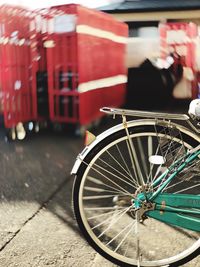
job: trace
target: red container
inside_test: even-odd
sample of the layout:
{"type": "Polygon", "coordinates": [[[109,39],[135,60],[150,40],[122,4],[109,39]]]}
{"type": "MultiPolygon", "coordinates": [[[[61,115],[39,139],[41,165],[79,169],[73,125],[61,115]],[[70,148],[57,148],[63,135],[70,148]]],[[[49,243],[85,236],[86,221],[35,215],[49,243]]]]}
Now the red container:
{"type": "Polygon", "coordinates": [[[43,44],[44,41],[46,37],[46,35],[44,35],[40,32],[33,34],[31,40],[31,71],[32,79],[31,83],[33,95],[32,96],[33,117],[38,121],[41,121],[49,118],[48,92],[47,68],[46,55],[46,49],[43,44]]]}
{"type": "Polygon", "coordinates": [[[42,35],[43,26],[42,22],[45,21],[40,12],[32,12],[22,8],[4,5],[0,7],[0,68],[1,108],[4,118],[4,123],[6,128],[13,128],[20,122],[24,123],[31,121],[37,121],[44,117],[48,117],[48,101],[47,78],[46,50],[43,45],[43,33],[42,35]],[[41,75],[46,74],[46,94],[42,97],[46,99],[46,110],[45,114],[42,114],[40,106],[41,94],[38,93],[41,88],[38,80],[41,80],[41,75]]]}
{"type": "Polygon", "coordinates": [[[0,10],[1,37],[0,48],[1,53],[0,57],[1,67],[1,101],[4,118],[5,127],[8,128],[15,127],[18,122],[24,122],[32,119],[33,114],[31,105],[32,97],[30,75],[31,77],[30,63],[31,65],[30,56],[30,49],[29,26],[31,17],[31,13],[21,8],[16,7],[2,6],[0,10]]]}
{"type": "Polygon", "coordinates": [[[103,115],[99,112],[99,108],[106,105],[118,107],[124,104],[125,98],[125,89],[127,77],[126,75],[127,71],[125,65],[125,56],[126,38],[128,34],[128,29],[125,23],[118,22],[109,15],[77,5],[72,4],[51,8],[48,12],[47,19],[48,23],[48,36],[45,45],[47,49],[47,58],[49,99],[50,117],[52,121],[76,123],[83,125],[88,124],[103,115]]]}

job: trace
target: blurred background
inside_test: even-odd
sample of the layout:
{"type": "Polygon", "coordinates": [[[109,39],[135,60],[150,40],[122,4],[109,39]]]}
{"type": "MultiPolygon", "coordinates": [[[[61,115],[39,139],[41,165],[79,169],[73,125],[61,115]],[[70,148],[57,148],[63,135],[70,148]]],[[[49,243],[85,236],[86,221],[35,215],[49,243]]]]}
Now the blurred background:
{"type": "Polygon", "coordinates": [[[40,128],[52,127],[58,129],[65,127],[75,128],[75,132],[81,132],[90,125],[97,122],[103,115],[99,110],[102,106],[108,106],[154,110],[166,108],[170,110],[179,103],[187,106],[189,101],[199,97],[199,62],[200,52],[199,28],[200,4],[196,1],[185,1],[173,3],[173,1],[148,1],[144,0],[136,1],[72,1],[35,1],[1,1],[0,14],[0,53],[0,100],[1,120],[6,132],[8,139],[24,139],[28,130],[38,132],[40,128]]]}

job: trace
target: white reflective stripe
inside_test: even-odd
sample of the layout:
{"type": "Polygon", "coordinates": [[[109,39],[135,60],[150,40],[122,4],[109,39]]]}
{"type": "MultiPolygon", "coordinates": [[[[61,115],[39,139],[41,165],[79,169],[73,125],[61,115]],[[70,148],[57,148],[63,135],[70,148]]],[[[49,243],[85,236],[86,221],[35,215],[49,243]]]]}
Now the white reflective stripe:
{"type": "Polygon", "coordinates": [[[80,83],[78,87],[78,91],[82,93],[82,92],[86,92],[92,90],[101,88],[114,86],[120,84],[126,83],[127,81],[127,76],[125,75],[115,75],[117,76],[107,77],[109,78],[104,78],[96,80],[89,81],[84,83],[80,83]]]}
{"type": "Polygon", "coordinates": [[[114,42],[121,43],[127,43],[128,38],[126,37],[121,36],[117,35],[112,32],[98,29],[98,28],[93,27],[86,25],[77,25],[76,30],[77,33],[81,33],[91,35],[96,37],[105,38],[110,40],[114,42]]]}

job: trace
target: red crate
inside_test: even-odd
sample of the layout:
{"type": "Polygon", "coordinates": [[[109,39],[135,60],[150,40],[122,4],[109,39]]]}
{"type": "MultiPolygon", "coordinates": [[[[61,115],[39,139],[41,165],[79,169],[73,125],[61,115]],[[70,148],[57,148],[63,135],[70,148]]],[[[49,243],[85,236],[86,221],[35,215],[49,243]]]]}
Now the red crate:
{"type": "Polygon", "coordinates": [[[32,85],[31,83],[32,89],[32,94],[33,92],[32,98],[33,116],[37,121],[41,121],[49,118],[48,94],[47,66],[46,57],[46,49],[43,44],[46,37],[46,35],[44,35],[40,32],[33,34],[31,40],[31,69],[32,85]]]}
{"type": "MultiPolygon", "coordinates": [[[[40,101],[41,97],[38,93],[38,75],[47,72],[46,55],[46,50],[43,45],[44,34],[42,32],[44,27],[43,23],[45,20],[43,16],[39,11],[34,12],[18,7],[3,5],[0,9],[0,60],[1,74],[0,78],[1,98],[1,108],[4,118],[4,123],[6,128],[13,128],[20,122],[38,121],[44,118],[44,114],[40,114],[40,101]]],[[[48,91],[46,87],[46,111],[45,118],[48,117],[48,91]]]]}
{"type": "Polygon", "coordinates": [[[5,127],[10,128],[15,127],[20,122],[25,122],[33,119],[32,100],[31,73],[30,42],[30,22],[33,17],[32,13],[24,9],[18,7],[4,6],[0,6],[0,17],[1,39],[0,46],[1,78],[0,82],[1,86],[1,103],[5,127]]]}
{"type": "Polygon", "coordinates": [[[48,37],[45,43],[47,50],[47,58],[49,99],[50,117],[52,121],[78,123],[82,125],[87,124],[101,116],[99,108],[106,105],[113,106],[120,106],[124,104],[125,98],[126,71],[124,56],[125,58],[125,46],[128,29],[125,23],[118,22],[107,14],[77,5],[71,4],[50,8],[46,17],[48,22],[48,37]]]}
{"type": "Polygon", "coordinates": [[[197,76],[196,63],[196,42],[198,35],[198,28],[196,24],[192,23],[187,23],[177,22],[175,23],[162,23],[159,28],[160,32],[161,58],[165,59],[171,52],[175,52],[181,56],[181,61],[183,66],[191,69],[195,78],[192,82],[192,98],[196,98],[198,94],[197,76]]]}
{"type": "Polygon", "coordinates": [[[30,79],[30,53],[29,30],[29,23],[30,19],[27,11],[21,8],[6,6],[1,6],[0,11],[1,39],[0,47],[2,53],[0,61],[1,63],[1,98],[2,110],[4,118],[5,127],[8,128],[15,127],[18,122],[23,122],[28,120],[32,117],[30,79]]]}

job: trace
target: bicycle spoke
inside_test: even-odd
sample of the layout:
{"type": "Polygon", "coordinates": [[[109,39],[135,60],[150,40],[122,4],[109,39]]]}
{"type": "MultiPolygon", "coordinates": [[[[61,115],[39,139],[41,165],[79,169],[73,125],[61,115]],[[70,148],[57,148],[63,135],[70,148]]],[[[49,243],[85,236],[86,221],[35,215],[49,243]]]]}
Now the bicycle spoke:
{"type": "Polygon", "coordinates": [[[118,152],[124,164],[125,168],[127,171],[126,173],[130,175],[129,176],[133,179],[133,178],[131,174],[131,172],[122,154],[120,150],[118,145],[116,145],[118,152]]]}
{"type": "Polygon", "coordinates": [[[115,224],[120,220],[122,216],[128,212],[132,206],[128,206],[130,207],[126,208],[124,212],[115,220],[111,223],[109,225],[98,237],[99,238],[103,235],[115,224]]]}
{"type": "Polygon", "coordinates": [[[200,186],[200,184],[196,184],[198,185],[191,186],[178,191],[174,192],[174,194],[181,193],[189,190],[200,186]]]}
{"type": "Polygon", "coordinates": [[[107,243],[106,242],[106,246],[108,246],[110,244],[116,239],[125,231],[128,230],[126,229],[130,227],[130,225],[133,225],[133,222],[132,222],[129,224],[124,228],[115,236],[107,243]]]}
{"type": "MultiPolygon", "coordinates": [[[[116,207],[85,207],[84,210],[92,211],[95,210],[93,211],[100,210],[111,210],[115,209],[116,210],[116,207]]],[[[122,207],[118,208],[117,209],[125,209],[122,207]]]]}
{"type": "Polygon", "coordinates": [[[104,187],[110,188],[114,190],[114,192],[127,195],[131,195],[130,193],[123,190],[123,187],[122,190],[124,191],[119,190],[119,188],[117,188],[102,182],[97,179],[90,176],[88,178],[89,181],[105,186],[104,187]]]}
{"type": "Polygon", "coordinates": [[[139,229],[139,218],[138,211],[136,211],[136,222],[135,227],[136,243],[136,254],[137,266],[140,266],[140,244],[139,229]]]}
{"type": "Polygon", "coordinates": [[[114,251],[115,252],[119,249],[124,242],[132,231],[133,231],[135,224],[135,222],[132,222],[132,225],[130,229],[126,234],[124,237],[118,245],[114,251]]]}
{"type": "MultiPolygon", "coordinates": [[[[128,195],[132,195],[128,192],[119,190],[120,187],[118,188],[112,186],[100,181],[95,178],[94,178],[90,176],[89,178],[88,176],[88,180],[92,182],[97,183],[101,185],[110,189],[110,188],[114,190],[114,192],[117,192],[121,194],[128,195]]],[[[124,189],[122,188],[121,188],[122,190],[124,189]]]]}
{"type": "Polygon", "coordinates": [[[131,195],[131,193],[126,190],[116,183],[111,179],[109,178],[105,175],[104,175],[99,171],[93,167],[91,167],[92,169],[98,173],[107,180],[113,184],[117,186],[116,187],[120,188],[122,191],[123,192],[127,193],[131,195]]]}
{"type": "MultiPolygon", "coordinates": [[[[105,216],[106,216],[115,212],[116,212],[116,208],[115,210],[113,210],[109,212],[102,213],[91,217],[89,217],[86,219],[90,220],[98,218],[105,216]]],[[[120,207],[122,210],[123,208],[124,207],[120,207]]],[[[118,208],[119,210],[119,206],[118,208]]]]}
{"type": "Polygon", "coordinates": [[[126,141],[127,147],[129,153],[129,157],[131,162],[131,166],[133,170],[135,179],[136,179],[135,182],[136,186],[138,187],[139,186],[138,175],[136,169],[135,163],[134,162],[133,157],[130,146],[128,142],[129,141],[126,141]]]}
{"type": "Polygon", "coordinates": [[[108,163],[101,159],[98,159],[101,161],[106,165],[111,168],[111,169],[115,171],[119,174],[123,176],[124,178],[128,180],[129,180],[132,184],[133,180],[129,178],[115,168],[113,167],[108,163]]]}
{"type": "MultiPolygon", "coordinates": [[[[123,255],[126,256],[130,246],[131,239],[129,239],[128,244],[127,242],[126,248],[123,255]]],[[[133,227],[134,229],[134,224],[133,227]]],[[[132,228],[132,230],[133,230],[133,229],[132,228]]]]}
{"type": "Polygon", "coordinates": [[[180,181],[176,183],[169,186],[169,183],[168,185],[164,190],[165,192],[168,188],[169,189],[176,187],[176,186],[181,184],[186,182],[183,180],[181,181],[180,181]]]}
{"type": "Polygon", "coordinates": [[[112,198],[116,196],[116,194],[114,195],[101,195],[89,196],[85,196],[84,195],[83,200],[96,200],[106,198],[112,198]]]}
{"type": "MultiPolygon", "coordinates": [[[[117,196],[121,195],[122,196],[129,196],[129,194],[121,192],[122,191],[111,190],[107,190],[103,188],[98,188],[85,186],[84,189],[84,190],[94,192],[104,193],[103,192],[115,193],[115,197],[117,194],[117,196]]],[[[105,183],[104,185],[106,185],[105,183]]]]}
{"type": "MultiPolygon", "coordinates": [[[[157,145],[155,154],[153,152],[152,143],[152,138],[148,137],[148,160],[149,162],[149,157],[153,155],[153,154],[156,156],[158,155],[159,149],[159,145],[157,145]]],[[[156,179],[157,171],[156,172],[156,173],[153,178],[153,169],[155,166],[156,165],[151,163],[150,165],[150,169],[147,179],[147,183],[151,182],[152,185],[155,179],[156,179]]],[[[161,164],[160,168],[162,166],[161,164]]]]}
{"type": "Polygon", "coordinates": [[[94,166],[102,170],[108,174],[112,176],[110,177],[114,177],[130,186],[134,188],[136,188],[134,185],[128,182],[117,175],[111,172],[97,164],[94,164],[94,166]]]}
{"type": "Polygon", "coordinates": [[[130,178],[132,181],[131,177],[132,179],[132,176],[119,162],[110,152],[106,151],[109,156],[116,162],[114,163],[118,163],[117,164],[130,178]]]}
{"type": "Polygon", "coordinates": [[[94,177],[90,176],[88,176],[87,179],[92,182],[99,185],[104,185],[104,183],[100,180],[94,177]]]}
{"type": "MultiPolygon", "coordinates": [[[[151,136],[149,136],[147,140],[148,154],[148,159],[149,161],[149,157],[153,155],[153,141],[151,136]]],[[[155,164],[151,164],[150,167],[149,174],[147,176],[147,182],[148,184],[151,178],[151,184],[153,181],[152,172],[154,165],[155,164]]]]}
{"type": "Polygon", "coordinates": [[[137,177],[139,180],[138,184],[140,185],[144,185],[145,184],[141,169],[138,159],[138,157],[135,149],[133,143],[132,139],[130,139],[130,149],[131,155],[133,159],[134,165],[136,169],[137,175],[137,177]]]}
{"type": "MultiPolygon", "coordinates": [[[[96,225],[92,227],[92,231],[93,230],[98,227],[102,225],[103,225],[108,222],[110,227],[110,223],[111,219],[113,216],[110,216],[112,217],[109,217],[105,220],[100,223],[99,223],[96,225]]],[[[112,215],[114,215],[114,216],[115,217],[119,215],[124,215],[124,213],[126,213],[127,208],[125,208],[119,211],[112,215]]]]}

